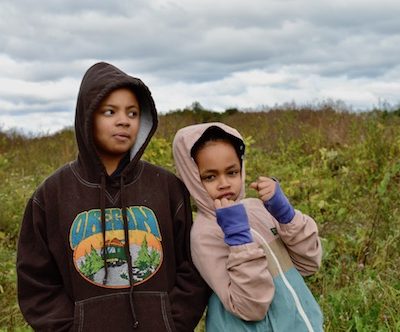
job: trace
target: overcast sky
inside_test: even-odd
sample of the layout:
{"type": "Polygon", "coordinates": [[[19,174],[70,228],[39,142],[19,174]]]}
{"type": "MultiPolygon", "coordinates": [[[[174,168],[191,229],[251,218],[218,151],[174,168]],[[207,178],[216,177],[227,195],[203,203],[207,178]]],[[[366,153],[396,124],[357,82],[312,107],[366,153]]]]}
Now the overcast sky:
{"type": "Polygon", "coordinates": [[[298,104],[316,104],[327,100],[342,101],[354,110],[366,110],[385,104],[400,105],[400,0],[247,0],[120,0],[116,1],[0,0],[0,129],[18,128],[28,133],[51,133],[73,124],[76,98],[82,76],[91,65],[98,61],[110,62],[133,76],[139,77],[151,88],[159,113],[186,107],[197,101],[206,108],[221,111],[231,107],[246,108],[280,105],[290,102],[298,104]]]}

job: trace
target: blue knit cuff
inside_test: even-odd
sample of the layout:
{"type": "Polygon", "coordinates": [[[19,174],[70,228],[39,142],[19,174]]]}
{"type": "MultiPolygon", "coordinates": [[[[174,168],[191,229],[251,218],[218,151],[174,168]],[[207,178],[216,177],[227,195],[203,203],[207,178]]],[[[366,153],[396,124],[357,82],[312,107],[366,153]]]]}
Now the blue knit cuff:
{"type": "Polygon", "coordinates": [[[287,198],[282,191],[278,182],[276,184],[276,188],[274,196],[269,200],[264,203],[265,207],[271,214],[279,223],[286,224],[290,222],[294,218],[295,212],[293,207],[290,203],[287,198]]]}
{"type": "Polygon", "coordinates": [[[239,245],[247,243],[254,242],[251,234],[247,216],[246,211],[243,204],[237,204],[232,206],[216,209],[217,222],[223,231],[225,236],[224,235],[224,240],[229,246],[235,245],[239,245]]]}

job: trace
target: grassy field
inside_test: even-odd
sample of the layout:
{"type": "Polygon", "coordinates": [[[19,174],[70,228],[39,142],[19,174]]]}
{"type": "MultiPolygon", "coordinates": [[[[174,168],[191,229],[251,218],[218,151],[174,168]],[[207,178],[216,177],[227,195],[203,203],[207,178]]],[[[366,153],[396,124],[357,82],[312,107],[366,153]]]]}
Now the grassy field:
{"type": "MultiPolygon", "coordinates": [[[[400,210],[400,114],[375,111],[359,114],[344,112],[337,112],[328,107],[322,107],[317,110],[297,108],[264,112],[239,112],[233,109],[221,114],[207,111],[198,107],[193,109],[180,110],[161,116],[159,128],[143,158],[174,171],[171,153],[171,142],[175,131],[184,125],[206,121],[222,121],[237,128],[244,136],[248,147],[246,159],[247,183],[260,175],[276,176],[281,182],[281,186],[295,207],[315,218],[319,226],[324,249],[323,266],[317,274],[306,279],[322,308],[325,318],[325,331],[400,331],[400,210]]],[[[29,329],[20,314],[16,299],[15,250],[19,227],[26,202],[38,184],[58,167],[76,157],[76,149],[73,131],[67,129],[52,136],[29,138],[13,133],[0,132],[0,233],[0,330],[21,331],[29,329]]],[[[202,324],[196,331],[204,331],[202,324]]],[[[248,196],[256,194],[249,189],[248,196]]]]}

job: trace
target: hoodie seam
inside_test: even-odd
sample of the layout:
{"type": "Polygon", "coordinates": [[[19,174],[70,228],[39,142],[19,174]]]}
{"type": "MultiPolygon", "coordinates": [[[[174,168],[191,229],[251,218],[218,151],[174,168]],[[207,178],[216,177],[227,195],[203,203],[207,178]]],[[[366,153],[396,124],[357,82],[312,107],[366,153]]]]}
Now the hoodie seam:
{"type": "Polygon", "coordinates": [[[124,184],[127,186],[129,186],[139,180],[144,169],[144,163],[140,158],[136,163],[136,165],[138,168],[136,173],[131,182],[124,184]]]}
{"type": "MultiPolygon", "coordinates": [[[[69,165],[71,170],[80,183],[92,188],[99,188],[100,184],[87,181],[82,177],[81,176],[74,166],[74,162],[70,162],[69,165]]],[[[144,163],[140,162],[142,160],[138,160],[137,164],[136,165],[140,168],[137,170],[137,174],[134,177],[131,182],[124,184],[128,186],[136,182],[140,177],[143,171],[144,167],[144,163]]]]}
{"type": "Polygon", "coordinates": [[[73,165],[73,162],[70,162],[69,165],[71,170],[79,182],[84,185],[91,188],[99,188],[100,186],[99,184],[93,183],[90,182],[86,180],[80,176],[79,172],[77,172],[77,171],[73,165]]]}
{"type": "Polygon", "coordinates": [[[264,250],[268,250],[278,268],[279,274],[285,286],[289,293],[292,297],[293,302],[299,314],[307,328],[308,332],[314,332],[314,330],[310,319],[305,311],[301,302],[298,294],[291,283],[288,280],[282,268],[281,263],[271,248],[268,243],[259,232],[254,229],[250,230],[260,239],[261,243],[264,248],[264,250]]]}
{"type": "Polygon", "coordinates": [[[183,199],[182,202],[181,200],[179,204],[178,202],[177,208],[174,214],[173,218],[175,219],[180,211],[184,203],[183,199]]]}
{"type": "MultiPolygon", "coordinates": [[[[91,297],[78,301],[76,301],[76,305],[80,305],[97,300],[105,299],[123,295],[124,296],[129,296],[131,292],[120,292],[91,297]]],[[[162,298],[168,294],[166,291],[135,291],[134,293],[138,295],[160,295],[160,298],[162,298]]]]}
{"type": "MultiPolygon", "coordinates": [[[[98,188],[102,187],[97,183],[93,183],[86,180],[82,177],[81,176],[74,166],[74,162],[70,162],[69,165],[71,170],[79,182],[84,185],[90,188],[100,189],[98,188]]],[[[106,190],[105,189],[105,194],[108,200],[114,205],[117,203],[120,196],[120,195],[119,191],[114,197],[106,190]]],[[[139,167],[137,174],[131,182],[126,184],[126,186],[129,186],[137,181],[142,173],[144,168],[143,164],[138,162],[137,164],[139,167]]]]}
{"type": "Polygon", "coordinates": [[[109,194],[107,190],[105,190],[105,194],[108,199],[112,204],[112,205],[116,205],[116,203],[117,203],[120,196],[120,192],[116,192],[118,193],[113,197],[109,194]]]}
{"type": "Polygon", "coordinates": [[[78,332],[82,332],[83,331],[84,315],[84,309],[82,305],[81,305],[79,306],[78,307],[79,313],[78,332]]]}
{"type": "Polygon", "coordinates": [[[126,188],[128,188],[133,185],[139,180],[144,169],[144,163],[140,162],[142,160],[139,160],[137,164],[140,168],[137,171],[137,172],[131,182],[127,183],[124,184],[126,188]]]}
{"type": "Polygon", "coordinates": [[[41,202],[36,196],[32,198],[32,202],[38,206],[41,210],[44,210],[44,207],[43,207],[41,202]]]}
{"type": "Polygon", "coordinates": [[[168,332],[172,332],[172,330],[168,319],[168,315],[166,307],[167,295],[168,294],[164,293],[162,294],[161,295],[161,309],[165,325],[168,331],[168,332]]]}

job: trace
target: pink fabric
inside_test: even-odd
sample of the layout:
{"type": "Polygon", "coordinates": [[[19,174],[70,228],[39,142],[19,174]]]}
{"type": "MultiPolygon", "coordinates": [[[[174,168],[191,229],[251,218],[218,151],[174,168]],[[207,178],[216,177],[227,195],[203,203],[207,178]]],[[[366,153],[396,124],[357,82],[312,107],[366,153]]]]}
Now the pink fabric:
{"type": "MultiPolygon", "coordinates": [[[[185,184],[196,203],[198,209],[191,232],[191,250],[193,262],[205,280],[217,295],[227,310],[245,320],[259,320],[265,317],[275,292],[269,262],[258,238],[254,238],[254,242],[231,247],[224,243],[224,234],[216,222],[215,209],[212,201],[201,182],[197,166],[189,154],[193,145],[208,127],[214,125],[218,126],[227,132],[243,140],[238,131],[224,124],[215,122],[189,126],[181,129],[176,134],[173,144],[173,151],[177,173],[185,184]]],[[[243,163],[242,172],[243,185],[238,201],[244,204],[249,221],[250,227],[260,233],[267,243],[272,243],[280,238],[283,242],[292,262],[302,275],[313,274],[320,266],[322,251],[316,223],[313,219],[297,210],[292,221],[284,225],[279,224],[266,209],[262,201],[254,198],[244,199],[245,188],[244,186],[245,172],[243,163]]]]}

